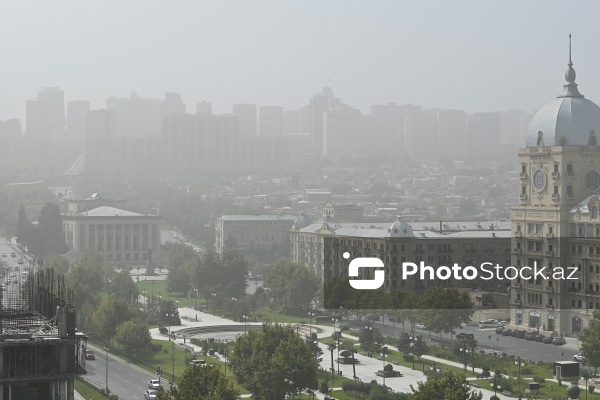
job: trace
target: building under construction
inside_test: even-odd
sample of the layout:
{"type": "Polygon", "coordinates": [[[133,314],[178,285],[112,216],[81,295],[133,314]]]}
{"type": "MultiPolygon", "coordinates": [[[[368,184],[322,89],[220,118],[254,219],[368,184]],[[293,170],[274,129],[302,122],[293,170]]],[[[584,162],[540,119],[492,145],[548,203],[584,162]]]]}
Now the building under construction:
{"type": "Polygon", "coordinates": [[[73,297],[66,289],[63,275],[54,275],[53,270],[41,270],[31,274],[26,268],[13,268],[5,266],[1,271],[2,287],[0,298],[0,400],[23,400],[27,399],[46,400],[74,400],[74,377],[85,372],[85,360],[83,355],[87,337],[75,330],[75,310],[67,300],[73,297]]]}

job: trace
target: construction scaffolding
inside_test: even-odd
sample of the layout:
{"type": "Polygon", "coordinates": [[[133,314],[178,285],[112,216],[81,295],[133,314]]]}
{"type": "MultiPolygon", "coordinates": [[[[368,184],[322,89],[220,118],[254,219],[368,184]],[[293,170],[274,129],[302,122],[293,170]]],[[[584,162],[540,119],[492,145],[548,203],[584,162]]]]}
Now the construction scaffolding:
{"type": "Polygon", "coordinates": [[[84,349],[86,344],[86,336],[75,330],[75,310],[67,300],[73,296],[67,289],[62,275],[55,275],[53,270],[38,270],[31,274],[21,272],[20,276],[13,270],[8,272],[5,267],[0,298],[0,387],[0,400],[38,399],[43,400],[70,400],[74,398],[73,384],[75,375],[85,373],[84,349]]]}

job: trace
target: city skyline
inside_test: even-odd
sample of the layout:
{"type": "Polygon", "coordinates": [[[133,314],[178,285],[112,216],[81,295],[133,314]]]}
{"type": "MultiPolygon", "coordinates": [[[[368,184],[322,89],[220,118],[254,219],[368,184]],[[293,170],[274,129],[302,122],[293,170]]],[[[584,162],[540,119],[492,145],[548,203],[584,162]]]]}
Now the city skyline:
{"type": "Polygon", "coordinates": [[[533,113],[549,97],[560,93],[564,68],[568,60],[568,33],[573,32],[573,57],[583,94],[590,99],[600,98],[600,80],[593,72],[600,60],[592,51],[594,38],[592,18],[598,8],[596,4],[583,1],[573,3],[533,1],[525,3],[503,2],[501,6],[487,3],[465,2],[446,4],[442,2],[382,2],[375,5],[360,2],[296,3],[258,2],[250,6],[241,2],[180,3],[173,5],[131,1],[114,13],[112,8],[66,2],[29,6],[10,4],[5,15],[13,16],[2,25],[3,37],[13,37],[5,46],[6,63],[2,66],[4,91],[0,98],[0,119],[16,118],[24,120],[23,103],[32,98],[41,87],[56,86],[65,91],[65,101],[89,100],[93,109],[104,108],[108,96],[127,97],[133,91],[145,98],[159,98],[165,92],[181,93],[184,102],[193,106],[204,99],[212,103],[215,115],[230,112],[234,103],[280,106],[287,110],[300,108],[321,87],[330,85],[344,102],[366,113],[372,104],[420,104],[423,108],[458,109],[469,113],[522,109],[533,113]],[[139,18],[140,7],[146,17],[139,18]]]}

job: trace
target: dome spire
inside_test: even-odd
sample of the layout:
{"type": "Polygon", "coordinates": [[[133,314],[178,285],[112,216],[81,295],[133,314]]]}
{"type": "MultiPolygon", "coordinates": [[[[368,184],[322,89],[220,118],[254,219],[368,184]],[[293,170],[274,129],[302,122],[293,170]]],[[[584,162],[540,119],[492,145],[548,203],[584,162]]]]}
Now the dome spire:
{"type": "Polygon", "coordinates": [[[575,81],[576,75],[575,71],[572,66],[573,66],[571,52],[571,34],[569,34],[569,59],[568,68],[565,74],[565,78],[567,82],[562,93],[558,97],[584,97],[578,90],[575,81]]]}

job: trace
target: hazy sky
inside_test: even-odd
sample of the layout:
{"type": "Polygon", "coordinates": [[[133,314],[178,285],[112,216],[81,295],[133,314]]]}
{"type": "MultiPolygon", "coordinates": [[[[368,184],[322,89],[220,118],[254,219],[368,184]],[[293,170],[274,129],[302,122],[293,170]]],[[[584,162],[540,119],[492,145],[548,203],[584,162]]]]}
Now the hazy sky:
{"type": "Polygon", "coordinates": [[[335,94],[348,104],[367,111],[370,105],[392,102],[420,104],[427,108],[452,108],[475,112],[517,108],[533,111],[561,93],[568,56],[568,33],[573,32],[573,59],[580,90],[586,97],[600,104],[600,54],[598,50],[600,1],[461,1],[367,1],[332,0],[156,1],[109,0],[95,1],[15,1],[4,1],[0,10],[0,119],[24,118],[25,100],[34,97],[41,86],[60,86],[67,101],[83,99],[91,101],[93,109],[105,107],[107,96],[128,97],[133,90],[141,97],[162,98],[165,91],[180,92],[190,112],[195,112],[195,104],[203,98],[211,102],[216,113],[231,112],[231,104],[247,102],[262,105],[280,105],[288,109],[301,107],[330,80],[335,94]]]}

